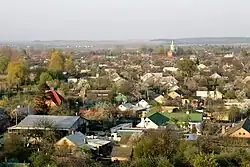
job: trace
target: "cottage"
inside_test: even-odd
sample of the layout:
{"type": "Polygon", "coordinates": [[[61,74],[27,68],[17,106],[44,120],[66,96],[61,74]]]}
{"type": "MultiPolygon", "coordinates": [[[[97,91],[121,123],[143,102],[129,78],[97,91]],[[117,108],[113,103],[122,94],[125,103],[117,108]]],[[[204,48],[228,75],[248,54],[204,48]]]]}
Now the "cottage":
{"type": "Polygon", "coordinates": [[[147,109],[151,108],[150,107],[149,103],[142,99],[142,100],[137,103],[136,106],[141,107],[147,109]]]}
{"type": "MultiPolygon", "coordinates": [[[[250,138],[250,119],[248,118],[245,119],[232,127],[225,131],[225,129],[222,129],[222,134],[223,132],[224,130],[225,132],[226,133],[222,135],[233,137],[242,138],[250,138]]],[[[224,126],[223,128],[225,128],[224,126]]]]}
{"type": "Polygon", "coordinates": [[[119,110],[124,112],[125,111],[130,111],[128,110],[136,112],[142,111],[148,109],[140,106],[137,106],[130,103],[125,103],[118,106],[118,108],[119,110]]]}
{"type": "Polygon", "coordinates": [[[157,103],[162,104],[164,104],[166,102],[166,98],[164,96],[160,95],[154,99],[157,103]]]}
{"type": "Polygon", "coordinates": [[[58,141],[55,145],[57,148],[61,149],[65,149],[65,148],[69,150],[70,152],[74,152],[78,150],[80,148],[85,146],[91,149],[92,150],[96,150],[96,148],[90,145],[88,145],[86,136],[84,135],[80,132],[76,132],[72,131],[74,132],[70,135],[64,137],[58,141]]]}
{"type": "Polygon", "coordinates": [[[181,126],[185,126],[183,125],[187,122],[190,129],[195,126],[196,127],[198,131],[200,131],[203,117],[202,118],[202,113],[192,113],[188,114],[184,113],[170,113],[166,112],[162,113],[156,112],[150,112],[145,115],[146,116],[141,118],[141,122],[137,125],[137,127],[149,129],[156,129],[163,126],[163,127],[167,125],[168,124],[178,124],[181,126]]]}

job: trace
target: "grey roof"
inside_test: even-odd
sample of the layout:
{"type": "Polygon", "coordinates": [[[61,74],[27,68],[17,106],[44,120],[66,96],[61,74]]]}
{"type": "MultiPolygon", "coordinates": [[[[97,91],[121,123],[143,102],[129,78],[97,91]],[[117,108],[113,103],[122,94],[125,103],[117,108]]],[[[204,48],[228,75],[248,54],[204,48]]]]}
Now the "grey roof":
{"type": "Polygon", "coordinates": [[[131,103],[126,103],[122,104],[123,106],[129,109],[134,108],[132,107],[136,107],[131,103]]]}
{"type": "Polygon", "coordinates": [[[7,113],[3,110],[5,109],[0,108],[0,120],[4,120],[8,118],[8,117],[7,113]]]}
{"type": "MultiPolygon", "coordinates": [[[[88,139],[88,145],[89,143],[93,143],[103,146],[107,144],[111,143],[111,141],[99,139],[88,139]]],[[[92,144],[90,144],[90,145],[91,145],[92,144]]]]}
{"type": "Polygon", "coordinates": [[[77,132],[74,134],[72,134],[64,137],[66,138],[79,147],[80,146],[81,146],[85,144],[85,137],[81,132],[77,132]]]}
{"type": "Polygon", "coordinates": [[[75,122],[77,122],[80,117],[81,116],[59,116],[41,115],[29,115],[21,121],[17,126],[15,126],[16,128],[20,127],[21,128],[40,128],[35,124],[40,121],[48,121],[52,124],[52,128],[63,130],[66,130],[71,128],[75,122]]]}
{"type": "Polygon", "coordinates": [[[15,109],[16,110],[20,113],[18,114],[27,115],[32,115],[36,114],[35,110],[31,107],[30,106],[28,107],[23,107],[15,109]]]}

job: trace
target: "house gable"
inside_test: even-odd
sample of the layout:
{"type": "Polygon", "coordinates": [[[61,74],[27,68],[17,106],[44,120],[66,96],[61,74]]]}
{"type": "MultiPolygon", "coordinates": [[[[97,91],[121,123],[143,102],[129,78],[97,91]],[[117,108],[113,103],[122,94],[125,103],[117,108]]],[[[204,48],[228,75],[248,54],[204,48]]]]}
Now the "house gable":
{"type": "Polygon", "coordinates": [[[230,137],[247,138],[250,138],[250,133],[246,130],[243,128],[241,128],[239,129],[230,135],[230,137]]]}

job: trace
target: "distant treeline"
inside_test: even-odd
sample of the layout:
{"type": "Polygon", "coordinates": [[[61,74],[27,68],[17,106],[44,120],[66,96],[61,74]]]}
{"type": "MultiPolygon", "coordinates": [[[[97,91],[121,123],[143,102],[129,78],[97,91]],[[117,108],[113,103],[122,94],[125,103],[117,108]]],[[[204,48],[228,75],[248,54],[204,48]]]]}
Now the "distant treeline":
{"type": "Polygon", "coordinates": [[[215,44],[250,44],[250,37],[205,37],[203,38],[188,38],[170,39],[155,39],[150,41],[164,42],[169,43],[170,43],[171,40],[175,40],[173,41],[177,44],[202,44],[206,45],[206,44],[210,45],[215,44]]]}

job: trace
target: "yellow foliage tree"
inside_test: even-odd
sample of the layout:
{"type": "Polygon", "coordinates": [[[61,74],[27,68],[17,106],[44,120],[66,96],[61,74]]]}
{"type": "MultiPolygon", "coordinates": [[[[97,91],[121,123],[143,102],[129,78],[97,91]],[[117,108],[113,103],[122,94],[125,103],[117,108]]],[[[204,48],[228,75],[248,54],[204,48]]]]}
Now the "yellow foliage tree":
{"type": "Polygon", "coordinates": [[[25,78],[26,68],[24,61],[20,59],[21,60],[15,61],[13,61],[8,64],[7,73],[7,81],[10,86],[16,85],[18,90],[18,87],[25,78]]]}
{"type": "Polygon", "coordinates": [[[62,71],[63,69],[64,64],[63,59],[63,58],[62,54],[58,51],[54,51],[51,56],[49,67],[51,70],[56,71],[62,71]]]}

